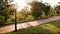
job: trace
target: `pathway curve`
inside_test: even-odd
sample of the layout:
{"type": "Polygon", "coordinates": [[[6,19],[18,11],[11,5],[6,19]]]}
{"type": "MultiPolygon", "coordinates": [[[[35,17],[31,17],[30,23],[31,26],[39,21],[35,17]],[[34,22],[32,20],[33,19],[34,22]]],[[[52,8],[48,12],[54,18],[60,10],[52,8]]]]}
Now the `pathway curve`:
{"type": "MultiPolygon", "coordinates": [[[[58,20],[60,19],[60,16],[55,16],[45,19],[33,21],[30,22],[20,23],[17,24],[17,28],[18,30],[24,28],[30,27],[31,26],[35,26],[45,23],[53,21],[58,20]]],[[[14,27],[15,29],[14,24],[6,26],[0,28],[0,33],[4,33],[14,31],[14,27]]]]}

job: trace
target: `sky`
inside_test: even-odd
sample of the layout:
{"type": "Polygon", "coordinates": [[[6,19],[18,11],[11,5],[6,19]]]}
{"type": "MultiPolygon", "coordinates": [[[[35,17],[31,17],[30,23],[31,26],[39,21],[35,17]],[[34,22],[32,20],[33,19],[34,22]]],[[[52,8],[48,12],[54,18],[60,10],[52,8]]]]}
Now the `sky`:
{"type": "MultiPolygon", "coordinates": [[[[15,4],[17,3],[18,7],[17,8],[18,12],[20,10],[26,6],[27,6],[27,2],[31,2],[33,0],[16,0],[12,3],[15,4]]],[[[58,4],[59,1],[60,3],[60,0],[42,0],[43,3],[49,3],[52,7],[58,4]]],[[[40,0],[39,0],[37,1],[42,1],[40,0]]]]}
{"type": "MultiPolygon", "coordinates": [[[[58,4],[59,1],[60,3],[60,0],[42,0],[43,4],[44,3],[48,3],[52,6],[54,6],[58,4]]],[[[41,0],[37,0],[40,1],[41,1],[41,0]]]]}
{"type": "Polygon", "coordinates": [[[42,0],[43,3],[47,2],[48,3],[52,6],[54,6],[58,4],[59,1],[60,3],[60,0],[42,0]]]}

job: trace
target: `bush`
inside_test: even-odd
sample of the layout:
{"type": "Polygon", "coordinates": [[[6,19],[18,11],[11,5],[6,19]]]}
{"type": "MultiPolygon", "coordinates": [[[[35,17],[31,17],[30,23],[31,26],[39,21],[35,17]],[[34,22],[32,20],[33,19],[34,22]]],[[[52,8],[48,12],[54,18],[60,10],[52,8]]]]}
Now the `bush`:
{"type": "Polygon", "coordinates": [[[34,19],[32,15],[27,15],[29,16],[25,19],[28,21],[30,20],[34,20],[34,19]]]}
{"type": "Polygon", "coordinates": [[[4,24],[4,16],[0,16],[0,25],[4,24]]]}
{"type": "Polygon", "coordinates": [[[12,15],[11,14],[9,19],[7,19],[7,22],[11,22],[15,20],[14,16],[12,15]]]}

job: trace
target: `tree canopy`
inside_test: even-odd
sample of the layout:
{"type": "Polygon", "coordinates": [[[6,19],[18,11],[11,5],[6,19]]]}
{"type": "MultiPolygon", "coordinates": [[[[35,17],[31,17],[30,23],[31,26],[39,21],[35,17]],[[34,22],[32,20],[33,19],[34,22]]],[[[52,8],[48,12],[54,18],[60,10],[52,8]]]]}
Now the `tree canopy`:
{"type": "MultiPolygon", "coordinates": [[[[13,0],[0,0],[0,17],[3,16],[4,18],[5,19],[1,18],[2,19],[3,19],[2,23],[5,22],[6,22],[10,15],[13,15],[14,9],[12,8],[11,10],[11,6],[14,6],[10,4],[13,0]]],[[[0,22],[1,22],[1,21],[0,20],[0,22]]]]}
{"type": "Polygon", "coordinates": [[[39,2],[34,1],[30,3],[30,4],[32,8],[31,7],[32,15],[34,18],[39,19],[39,16],[40,18],[42,14],[44,11],[45,15],[49,15],[48,14],[50,10],[50,4],[49,6],[44,4],[45,3],[39,2]]]}

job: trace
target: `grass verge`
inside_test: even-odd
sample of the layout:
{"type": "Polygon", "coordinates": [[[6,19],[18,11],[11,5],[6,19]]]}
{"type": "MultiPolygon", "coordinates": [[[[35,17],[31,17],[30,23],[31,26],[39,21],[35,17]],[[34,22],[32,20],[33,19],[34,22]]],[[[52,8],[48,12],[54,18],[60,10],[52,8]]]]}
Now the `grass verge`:
{"type": "Polygon", "coordinates": [[[60,20],[56,20],[58,21],[55,21],[43,24],[36,26],[23,29],[18,30],[17,32],[13,32],[5,33],[6,34],[60,34],[60,20]]]}

